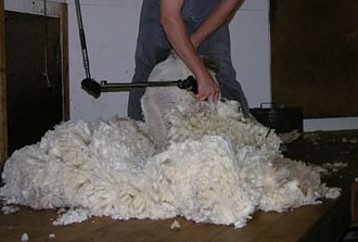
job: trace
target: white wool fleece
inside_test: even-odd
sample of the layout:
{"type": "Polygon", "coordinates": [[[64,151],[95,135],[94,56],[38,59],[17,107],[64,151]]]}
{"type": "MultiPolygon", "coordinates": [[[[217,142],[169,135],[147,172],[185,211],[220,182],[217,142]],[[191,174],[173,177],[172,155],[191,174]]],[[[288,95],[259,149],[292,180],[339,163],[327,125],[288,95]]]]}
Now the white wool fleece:
{"type": "MultiPolygon", "coordinates": [[[[5,185],[0,188],[0,195],[5,205],[16,204],[26,205],[37,209],[70,207],[71,209],[54,223],[63,225],[83,220],[91,216],[109,216],[116,219],[143,218],[157,219],[174,217],[179,215],[198,222],[231,225],[237,228],[243,227],[256,210],[281,212],[307,204],[316,204],[322,197],[333,198],[339,196],[339,189],[327,187],[321,183],[319,169],[300,161],[294,161],[284,157],[280,152],[281,140],[276,134],[257,122],[254,118],[245,119],[240,111],[240,105],[234,101],[226,101],[215,103],[199,102],[195,100],[190,92],[173,87],[168,88],[148,89],[142,100],[142,104],[146,119],[145,123],[117,117],[107,121],[83,122],[66,122],[56,126],[53,130],[47,132],[40,142],[23,148],[17,151],[6,161],[2,177],[5,185]]],[[[182,79],[191,74],[179,58],[170,57],[155,68],[150,76],[152,80],[182,79]]]]}

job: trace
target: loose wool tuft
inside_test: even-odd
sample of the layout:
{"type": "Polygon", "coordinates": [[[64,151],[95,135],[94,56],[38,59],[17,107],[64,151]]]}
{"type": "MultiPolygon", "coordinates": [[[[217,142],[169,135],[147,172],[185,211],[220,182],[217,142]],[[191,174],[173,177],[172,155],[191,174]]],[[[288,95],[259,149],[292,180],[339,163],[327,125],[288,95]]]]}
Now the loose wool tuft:
{"type": "MultiPolygon", "coordinates": [[[[71,208],[53,223],[63,225],[84,220],[92,216],[109,216],[115,219],[146,218],[156,219],[171,218],[180,215],[197,222],[231,225],[237,228],[243,227],[256,210],[282,212],[302,205],[318,203],[321,198],[334,198],[339,196],[339,189],[326,187],[321,181],[319,170],[301,161],[294,161],[282,156],[279,149],[282,141],[276,134],[260,124],[253,118],[243,118],[238,102],[225,100],[217,103],[197,102],[190,92],[173,87],[148,88],[142,100],[146,122],[139,122],[123,118],[115,117],[108,121],[83,122],[66,122],[56,126],[53,130],[47,132],[40,142],[25,147],[17,151],[6,161],[2,177],[5,184],[0,190],[0,195],[6,205],[19,204],[38,209],[59,208],[71,208]]],[[[184,79],[191,74],[178,57],[170,56],[167,60],[155,67],[149,79],[153,81],[184,79]]]]}

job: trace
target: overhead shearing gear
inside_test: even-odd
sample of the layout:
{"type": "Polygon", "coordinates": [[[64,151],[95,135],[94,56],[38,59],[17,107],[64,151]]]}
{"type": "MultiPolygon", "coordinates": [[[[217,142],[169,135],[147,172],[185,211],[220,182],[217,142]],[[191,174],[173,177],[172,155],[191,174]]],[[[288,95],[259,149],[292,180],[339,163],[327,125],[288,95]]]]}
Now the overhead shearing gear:
{"type": "Polygon", "coordinates": [[[85,34],[82,17],[80,4],[79,0],[75,0],[75,4],[78,23],[80,42],[82,51],[82,55],[86,78],[81,81],[81,87],[89,94],[96,98],[100,96],[102,92],[114,92],[129,91],[133,89],[152,87],[161,87],[176,86],[183,89],[197,93],[197,84],[195,79],[193,76],[189,76],[187,79],[181,80],[158,81],[152,82],[128,83],[109,83],[104,80],[99,83],[92,78],[91,78],[89,62],[87,47],[86,42],[85,34]]]}

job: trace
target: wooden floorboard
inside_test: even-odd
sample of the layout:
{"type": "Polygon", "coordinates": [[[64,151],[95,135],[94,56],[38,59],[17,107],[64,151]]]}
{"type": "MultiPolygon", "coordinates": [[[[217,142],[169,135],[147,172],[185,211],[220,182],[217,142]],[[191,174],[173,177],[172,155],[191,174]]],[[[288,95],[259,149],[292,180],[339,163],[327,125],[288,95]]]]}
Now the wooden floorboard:
{"type": "MultiPolygon", "coordinates": [[[[231,226],[223,226],[208,224],[199,224],[180,218],[161,220],[141,220],[133,219],[126,221],[119,221],[108,218],[101,218],[95,217],[81,223],[64,226],[56,226],[52,225],[52,221],[57,217],[57,213],[53,211],[36,211],[26,208],[22,208],[17,214],[3,215],[0,216],[0,227],[1,241],[19,241],[23,233],[27,233],[30,237],[30,241],[49,241],[50,234],[55,234],[55,238],[50,241],[106,241],[110,242],[119,241],[141,241],[145,242],[158,241],[247,241],[276,242],[299,241],[307,232],[312,227],[316,224],[319,219],[340,202],[339,200],[334,202],[328,202],[318,205],[311,205],[295,209],[289,212],[282,213],[268,212],[270,213],[259,212],[248,222],[247,226],[240,229],[235,229],[231,226]],[[173,230],[170,228],[175,219],[179,222],[181,226],[180,230],[173,230]]],[[[327,225],[322,227],[321,232],[331,227],[327,225]]]]}
{"type": "MultiPolygon", "coordinates": [[[[26,208],[21,208],[19,212],[15,214],[5,215],[0,215],[0,232],[2,241],[19,241],[23,233],[27,233],[32,241],[49,241],[50,233],[57,236],[50,241],[106,241],[110,242],[115,241],[144,241],[148,242],[155,241],[244,241],[277,242],[300,241],[304,236],[312,227],[316,226],[320,219],[330,212],[339,209],[343,205],[349,204],[349,199],[343,196],[336,200],[330,200],[318,205],[310,205],[298,208],[284,213],[268,212],[257,212],[244,228],[239,229],[235,229],[231,226],[222,226],[207,224],[197,224],[180,217],[171,219],[161,220],[141,220],[133,219],[126,221],[120,221],[107,218],[103,218],[95,217],[81,223],[64,226],[56,226],[52,225],[52,221],[58,216],[56,212],[47,210],[43,211],[37,211],[26,208]],[[171,230],[171,225],[176,219],[181,225],[180,230],[171,230]]],[[[319,228],[312,236],[316,238],[318,233],[327,233],[327,229],[331,229],[332,225],[328,224],[333,221],[329,220],[321,221],[319,228]]],[[[304,240],[307,241],[321,241],[319,240],[304,240]]],[[[318,238],[323,237],[318,234],[318,238]]],[[[348,206],[344,209],[349,210],[348,206]]]]}

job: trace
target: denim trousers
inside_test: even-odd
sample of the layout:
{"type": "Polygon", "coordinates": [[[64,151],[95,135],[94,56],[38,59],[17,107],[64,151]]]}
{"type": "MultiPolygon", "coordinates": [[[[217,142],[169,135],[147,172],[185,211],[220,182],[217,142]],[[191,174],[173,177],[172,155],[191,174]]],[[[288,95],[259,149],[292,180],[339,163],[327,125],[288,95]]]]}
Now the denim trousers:
{"type": "MultiPolygon", "coordinates": [[[[140,19],[139,30],[135,55],[135,71],[132,82],[146,82],[155,65],[165,60],[171,52],[171,47],[159,22],[160,14],[160,0],[143,0],[140,19]]],[[[250,114],[247,100],[240,84],[236,79],[236,73],[231,60],[231,52],[229,28],[228,24],[224,24],[204,41],[197,50],[199,55],[204,55],[216,64],[219,69],[215,76],[220,86],[221,97],[228,100],[237,100],[241,105],[242,111],[246,117],[250,114]]],[[[182,10],[181,15],[189,33],[194,32],[206,18],[220,0],[185,0],[182,10]]],[[[145,90],[135,89],[130,91],[129,96],[127,113],[130,118],[136,120],[143,120],[143,117],[140,100],[143,95],[145,90]]]]}

